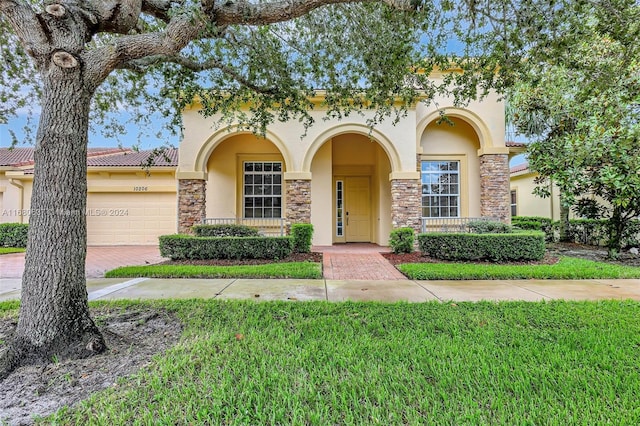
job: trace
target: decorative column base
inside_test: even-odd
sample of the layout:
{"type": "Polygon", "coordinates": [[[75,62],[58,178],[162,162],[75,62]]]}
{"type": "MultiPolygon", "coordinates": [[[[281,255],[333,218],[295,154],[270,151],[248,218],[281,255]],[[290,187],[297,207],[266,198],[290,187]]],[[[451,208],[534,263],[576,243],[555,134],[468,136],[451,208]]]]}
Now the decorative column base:
{"type": "Polygon", "coordinates": [[[292,180],[285,180],[286,207],[285,210],[285,223],[288,235],[292,224],[299,223],[311,223],[311,181],[304,179],[296,179],[292,180]]]}
{"type": "Polygon", "coordinates": [[[510,203],[509,197],[510,191],[510,174],[507,154],[485,154],[480,157],[481,193],[481,216],[486,217],[493,217],[502,222],[511,224],[510,203]]]}
{"type": "Polygon", "coordinates": [[[420,180],[414,179],[391,179],[391,224],[393,229],[404,227],[409,227],[414,229],[416,235],[421,232],[421,184],[420,180]]]}
{"type": "Polygon", "coordinates": [[[178,184],[178,233],[185,234],[193,234],[192,226],[203,223],[206,213],[206,180],[200,179],[179,179],[178,184]]]}

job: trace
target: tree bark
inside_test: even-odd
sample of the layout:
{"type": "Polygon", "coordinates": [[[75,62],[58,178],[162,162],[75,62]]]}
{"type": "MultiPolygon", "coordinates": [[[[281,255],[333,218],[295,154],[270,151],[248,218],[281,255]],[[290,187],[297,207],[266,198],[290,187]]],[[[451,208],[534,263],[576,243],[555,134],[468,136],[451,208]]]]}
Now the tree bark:
{"type": "Polygon", "coordinates": [[[559,235],[559,242],[567,242],[570,240],[569,229],[569,219],[570,207],[566,203],[565,198],[561,193],[560,198],[560,212],[559,235]]]}
{"type": "Polygon", "coordinates": [[[22,281],[21,304],[18,324],[11,348],[4,357],[4,366],[0,365],[0,377],[20,364],[51,361],[53,357],[84,357],[105,350],[105,341],[89,315],[85,273],[86,243],[86,161],[91,94],[83,87],[81,66],[76,62],[62,60],[59,67],[52,62],[49,72],[43,74],[42,112],[36,140],[34,180],[24,274],[22,281]]]}

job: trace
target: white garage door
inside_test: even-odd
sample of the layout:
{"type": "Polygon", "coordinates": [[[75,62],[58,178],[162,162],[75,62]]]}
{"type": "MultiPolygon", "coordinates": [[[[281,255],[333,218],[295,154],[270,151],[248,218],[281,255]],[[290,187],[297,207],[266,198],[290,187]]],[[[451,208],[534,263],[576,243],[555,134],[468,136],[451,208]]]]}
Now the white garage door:
{"type": "Polygon", "coordinates": [[[158,244],[158,236],[176,233],[176,193],[89,193],[87,201],[87,221],[88,245],[151,245],[158,244]]]}

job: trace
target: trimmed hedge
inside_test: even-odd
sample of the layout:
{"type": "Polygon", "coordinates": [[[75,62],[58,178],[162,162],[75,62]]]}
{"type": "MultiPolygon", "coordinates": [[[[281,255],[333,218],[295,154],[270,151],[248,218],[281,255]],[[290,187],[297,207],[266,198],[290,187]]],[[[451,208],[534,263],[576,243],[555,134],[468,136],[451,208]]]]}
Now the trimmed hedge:
{"type": "Polygon", "coordinates": [[[0,247],[26,248],[27,242],[28,224],[12,223],[4,223],[0,225],[0,247]]]}
{"type": "Polygon", "coordinates": [[[396,229],[392,230],[390,234],[389,245],[395,254],[407,253],[411,253],[414,249],[413,247],[415,238],[413,229],[409,227],[403,227],[396,229]]]}
{"type": "Polygon", "coordinates": [[[501,234],[444,233],[428,233],[418,235],[419,247],[422,253],[434,258],[447,260],[462,261],[489,260],[498,262],[505,261],[538,260],[542,259],[545,253],[545,237],[543,232],[535,231],[524,231],[520,232],[501,234]]]}
{"type": "Polygon", "coordinates": [[[195,235],[199,237],[252,237],[260,235],[258,229],[246,225],[236,224],[216,224],[212,225],[194,225],[192,229],[195,235]]]}
{"type": "Polygon", "coordinates": [[[159,241],[160,252],[162,256],[177,260],[232,259],[281,259],[290,255],[293,250],[293,239],[288,237],[199,237],[188,235],[177,234],[160,236],[159,241]]]}
{"type": "Polygon", "coordinates": [[[299,223],[301,224],[291,224],[291,236],[293,239],[293,248],[294,252],[299,253],[308,253],[311,251],[311,247],[313,231],[313,224],[299,223]]]}
{"type": "Polygon", "coordinates": [[[493,221],[471,221],[467,225],[471,233],[485,234],[486,233],[508,233],[512,232],[512,227],[509,225],[501,222],[493,221]]]}

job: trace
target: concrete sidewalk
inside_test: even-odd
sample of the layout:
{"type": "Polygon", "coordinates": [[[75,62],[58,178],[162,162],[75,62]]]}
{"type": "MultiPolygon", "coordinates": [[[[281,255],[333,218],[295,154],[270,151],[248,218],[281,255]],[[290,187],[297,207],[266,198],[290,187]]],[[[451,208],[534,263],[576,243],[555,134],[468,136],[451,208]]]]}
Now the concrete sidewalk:
{"type": "MultiPolygon", "coordinates": [[[[400,280],[387,281],[357,280],[233,279],[170,279],[136,278],[132,279],[88,279],[87,286],[90,300],[193,298],[246,299],[261,301],[279,300],[300,301],[316,300],[333,301],[369,301],[392,302],[400,301],[417,302],[436,300],[443,301],[497,301],[508,300],[537,301],[558,299],[575,300],[631,299],[640,301],[640,280],[503,280],[481,281],[424,281],[400,280]]],[[[20,279],[0,279],[0,301],[18,299],[20,295],[20,279]]]]}

